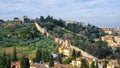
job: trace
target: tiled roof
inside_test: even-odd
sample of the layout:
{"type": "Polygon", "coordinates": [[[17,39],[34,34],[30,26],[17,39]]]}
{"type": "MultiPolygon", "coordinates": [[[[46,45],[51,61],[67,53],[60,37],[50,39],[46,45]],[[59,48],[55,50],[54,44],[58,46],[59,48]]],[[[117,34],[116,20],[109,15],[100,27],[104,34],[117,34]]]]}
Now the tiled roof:
{"type": "Polygon", "coordinates": [[[20,62],[11,62],[11,66],[20,66],[20,62]]]}

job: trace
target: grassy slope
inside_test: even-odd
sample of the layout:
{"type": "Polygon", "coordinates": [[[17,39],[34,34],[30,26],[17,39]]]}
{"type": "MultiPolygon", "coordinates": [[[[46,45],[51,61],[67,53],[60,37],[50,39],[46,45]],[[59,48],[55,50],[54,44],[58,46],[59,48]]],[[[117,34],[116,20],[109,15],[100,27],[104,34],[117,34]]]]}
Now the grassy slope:
{"type": "Polygon", "coordinates": [[[12,26],[8,26],[8,24],[0,25],[0,32],[1,30],[0,37],[0,54],[4,52],[2,51],[6,51],[6,52],[11,54],[12,56],[13,48],[15,45],[17,49],[18,57],[19,57],[23,54],[24,54],[30,58],[32,59],[35,55],[36,50],[39,48],[45,48],[52,52],[56,45],[56,43],[44,36],[39,32],[36,30],[34,24],[30,23],[28,24],[24,23],[26,24],[19,24],[12,26]],[[31,33],[33,33],[31,32],[35,33],[33,35],[34,38],[33,39],[26,37],[31,33]],[[11,36],[8,36],[9,35],[11,36]]]}

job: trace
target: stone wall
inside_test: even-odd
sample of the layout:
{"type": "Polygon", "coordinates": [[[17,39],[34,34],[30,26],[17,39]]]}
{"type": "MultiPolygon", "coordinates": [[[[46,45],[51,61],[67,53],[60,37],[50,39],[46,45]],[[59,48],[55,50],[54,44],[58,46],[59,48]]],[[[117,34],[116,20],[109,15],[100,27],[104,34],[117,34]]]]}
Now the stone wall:
{"type": "MultiPolygon", "coordinates": [[[[83,56],[87,58],[95,58],[95,57],[80,49],[79,48],[72,45],[70,43],[68,40],[64,40],[59,38],[57,38],[53,36],[49,33],[48,33],[46,29],[41,27],[36,21],[35,24],[35,25],[38,30],[39,31],[43,34],[47,36],[49,38],[51,38],[57,43],[61,46],[63,46],[69,48],[73,50],[73,49],[77,51],[80,51],[82,55],[83,56]]],[[[71,51],[71,53],[72,53],[72,52],[71,51]]]]}

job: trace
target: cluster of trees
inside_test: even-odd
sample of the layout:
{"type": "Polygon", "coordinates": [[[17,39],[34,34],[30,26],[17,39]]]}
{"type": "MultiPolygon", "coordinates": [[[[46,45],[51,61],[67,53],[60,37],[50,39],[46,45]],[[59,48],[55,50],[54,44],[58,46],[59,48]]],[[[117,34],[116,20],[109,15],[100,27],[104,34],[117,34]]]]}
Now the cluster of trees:
{"type": "Polygon", "coordinates": [[[73,58],[80,57],[81,56],[81,52],[79,50],[78,52],[74,50],[73,49],[72,56],[73,58]]]}
{"type": "Polygon", "coordinates": [[[43,49],[39,48],[36,53],[36,56],[33,60],[33,62],[35,62],[39,63],[40,61],[49,62],[49,66],[52,67],[54,66],[54,59],[52,54],[50,54],[50,53],[47,49],[43,49]]]}
{"type": "Polygon", "coordinates": [[[39,48],[36,53],[36,57],[32,60],[35,62],[40,62],[42,60],[46,62],[50,61],[49,60],[50,53],[47,49],[39,48]]]}
{"type": "Polygon", "coordinates": [[[6,54],[5,51],[1,57],[0,55],[0,68],[11,68],[11,58],[9,54],[6,54]]]}
{"type": "MultiPolygon", "coordinates": [[[[6,53],[5,51],[1,57],[0,55],[0,68],[11,68],[11,62],[17,62],[18,60],[17,56],[16,47],[14,47],[13,56],[11,58],[10,54],[6,54],[6,53]]],[[[19,60],[21,64],[21,68],[30,68],[29,61],[29,59],[24,57],[24,56],[19,60]]]]}
{"type": "Polygon", "coordinates": [[[21,23],[23,24],[18,24],[13,27],[6,28],[4,27],[8,25],[6,24],[7,25],[1,24],[0,27],[0,31],[1,31],[0,35],[0,39],[1,43],[0,41],[0,46],[7,47],[19,45],[22,46],[30,46],[30,47],[34,46],[34,48],[36,44],[36,48],[48,48],[49,51],[53,51],[53,49],[56,45],[56,43],[51,40],[43,35],[38,31],[37,30],[35,27],[36,26],[32,23],[21,23]]]}

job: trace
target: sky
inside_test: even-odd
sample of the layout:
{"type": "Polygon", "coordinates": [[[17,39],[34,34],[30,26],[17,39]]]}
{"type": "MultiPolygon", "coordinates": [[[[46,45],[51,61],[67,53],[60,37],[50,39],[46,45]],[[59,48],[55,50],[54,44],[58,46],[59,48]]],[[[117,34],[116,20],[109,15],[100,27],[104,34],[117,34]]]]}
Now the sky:
{"type": "Polygon", "coordinates": [[[25,15],[29,16],[31,18],[35,18],[37,17],[50,15],[54,17],[55,18],[59,19],[60,18],[66,20],[72,20],[79,21],[92,24],[97,26],[116,27],[120,27],[120,0],[0,0],[0,19],[8,20],[9,19],[14,19],[12,18],[17,17],[21,18],[25,15]]]}

